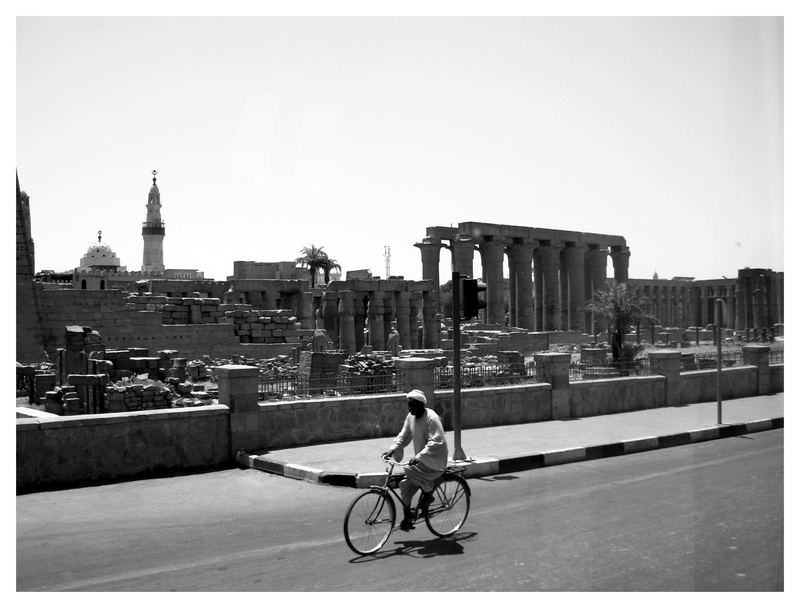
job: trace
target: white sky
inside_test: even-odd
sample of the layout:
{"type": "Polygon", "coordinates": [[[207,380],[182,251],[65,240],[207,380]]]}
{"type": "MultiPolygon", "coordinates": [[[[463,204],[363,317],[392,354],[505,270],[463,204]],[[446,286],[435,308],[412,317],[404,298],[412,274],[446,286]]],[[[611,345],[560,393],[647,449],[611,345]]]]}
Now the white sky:
{"type": "MultiPolygon", "coordinates": [[[[165,223],[164,262],[170,268],[197,268],[218,281],[233,273],[233,260],[276,261],[295,259],[304,245],[320,245],[347,270],[366,268],[385,277],[384,246],[391,246],[391,273],[421,279],[419,242],[429,226],[475,221],[615,234],[628,239],[631,278],[690,276],[700,279],[734,275],[744,266],[783,269],[783,33],[778,18],[692,17],[442,17],[117,17],[18,17],[16,23],[16,164],[22,189],[30,195],[37,269],[67,270],[75,267],[99,231],[130,271],[142,268],[142,228],[152,169],[157,169],[165,223]]],[[[450,277],[450,254],[442,251],[441,280],[450,277]]]]}

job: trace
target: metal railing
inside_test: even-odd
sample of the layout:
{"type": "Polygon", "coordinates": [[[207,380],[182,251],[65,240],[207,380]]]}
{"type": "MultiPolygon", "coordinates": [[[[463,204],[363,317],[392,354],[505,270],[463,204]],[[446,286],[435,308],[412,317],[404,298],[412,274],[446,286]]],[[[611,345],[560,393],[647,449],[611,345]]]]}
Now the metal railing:
{"type": "MultiPolygon", "coordinates": [[[[682,362],[681,371],[716,369],[717,365],[717,351],[710,351],[708,352],[691,354],[682,356],[682,362]]],[[[744,365],[743,352],[739,349],[722,349],[721,353],[722,363],[722,367],[735,367],[744,365]]]]}
{"type": "Polygon", "coordinates": [[[783,347],[780,348],[771,348],[769,355],[769,364],[784,364],[784,352],[783,347]]]}
{"type": "MultiPolygon", "coordinates": [[[[467,364],[461,366],[461,387],[465,388],[489,386],[499,386],[538,382],[536,366],[532,363],[496,364],[485,364],[481,365],[467,364]]],[[[434,385],[436,389],[448,389],[453,388],[453,366],[434,368],[434,385]]]]}
{"type": "Polygon", "coordinates": [[[570,363],[569,374],[570,381],[622,377],[651,375],[651,368],[649,358],[642,358],[629,361],[610,361],[599,363],[593,363],[587,364],[579,362],[570,363]]]}
{"type": "Polygon", "coordinates": [[[258,401],[270,401],[294,399],[309,397],[331,397],[362,394],[393,393],[398,391],[396,384],[396,375],[392,373],[352,375],[354,374],[330,373],[332,374],[313,374],[309,376],[297,375],[259,378],[258,387],[258,401]]]}

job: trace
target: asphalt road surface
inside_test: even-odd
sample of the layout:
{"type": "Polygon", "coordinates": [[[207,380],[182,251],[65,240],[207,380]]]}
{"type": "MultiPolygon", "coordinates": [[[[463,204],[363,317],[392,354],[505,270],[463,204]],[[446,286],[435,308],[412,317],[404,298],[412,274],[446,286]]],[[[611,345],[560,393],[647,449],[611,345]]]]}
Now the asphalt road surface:
{"type": "Polygon", "coordinates": [[[783,590],[783,429],[720,440],[469,481],[473,492],[472,508],[465,527],[452,539],[435,539],[423,524],[410,532],[395,531],[379,555],[361,558],[350,552],[342,537],[342,519],[347,506],[360,490],[305,483],[253,470],[236,470],[17,496],[17,590],[66,591],[407,591],[411,579],[415,590],[470,591],[626,591],[783,590]]]}

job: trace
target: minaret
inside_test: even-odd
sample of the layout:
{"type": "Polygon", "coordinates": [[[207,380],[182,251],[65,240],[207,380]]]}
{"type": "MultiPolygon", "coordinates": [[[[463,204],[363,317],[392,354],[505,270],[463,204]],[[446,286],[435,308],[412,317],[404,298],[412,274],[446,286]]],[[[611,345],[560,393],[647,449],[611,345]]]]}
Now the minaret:
{"type": "Polygon", "coordinates": [[[157,171],[153,170],[153,183],[148,196],[146,221],[142,224],[142,234],[144,242],[142,272],[150,271],[163,272],[165,268],[163,262],[163,241],[165,233],[165,227],[160,214],[160,194],[156,182],[157,171]]]}

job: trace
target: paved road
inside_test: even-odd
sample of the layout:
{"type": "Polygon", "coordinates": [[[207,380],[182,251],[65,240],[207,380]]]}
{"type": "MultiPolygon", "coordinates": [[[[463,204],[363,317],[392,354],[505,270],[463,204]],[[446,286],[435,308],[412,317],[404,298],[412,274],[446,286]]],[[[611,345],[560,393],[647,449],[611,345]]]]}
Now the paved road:
{"type": "Polygon", "coordinates": [[[299,482],[252,470],[240,470],[17,496],[17,590],[220,590],[303,591],[326,590],[406,590],[407,580],[424,568],[427,577],[416,579],[418,590],[783,590],[783,429],[744,436],[470,481],[473,491],[473,509],[464,530],[453,540],[434,540],[424,525],[409,533],[396,532],[378,557],[360,558],[349,552],[342,538],[341,525],[344,509],[358,490],[299,482]]]}

